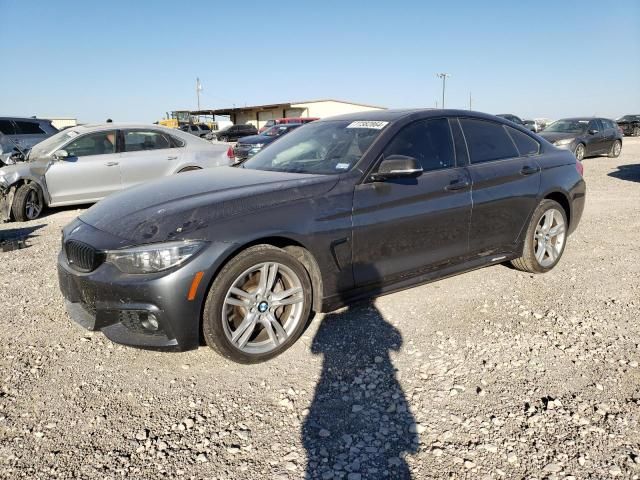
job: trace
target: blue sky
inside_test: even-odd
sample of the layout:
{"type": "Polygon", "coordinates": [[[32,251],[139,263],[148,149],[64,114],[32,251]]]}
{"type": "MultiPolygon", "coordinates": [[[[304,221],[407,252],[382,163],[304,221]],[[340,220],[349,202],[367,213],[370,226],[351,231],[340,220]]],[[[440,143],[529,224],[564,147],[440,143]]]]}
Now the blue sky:
{"type": "Polygon", "coordinates": [[[5,48],[0,93],[1,115],[75,116],[82,122],[104,121],[108,116],[117,121],[155,121],[170,109],[196,108],[195,79],[200,76],[204,89],[201,98],[203,108],[325,98],[335,98],[390,107],[433,107],[441,95],[441,84],[435,72],[448,72],[446,107],[467,108],[471,91],[474,109],[494,113],[513,113],[525,117],[551,117],[594,114],[613,117],[628,113],[640,113],[640,0],[590,1],[384,1],[279,1],[245,2],[121,1],[40,1],[0,0],[0,38],[5,48]]]}

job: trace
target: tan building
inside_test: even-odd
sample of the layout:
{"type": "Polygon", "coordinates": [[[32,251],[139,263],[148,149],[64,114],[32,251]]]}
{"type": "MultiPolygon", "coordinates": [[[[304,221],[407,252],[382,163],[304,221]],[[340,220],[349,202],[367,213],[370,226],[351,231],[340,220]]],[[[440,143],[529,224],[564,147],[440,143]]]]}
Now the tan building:
{"type": "Polygon", "coordinates": [[[239,107],[210,110],[203,110],[196,112],[190,112],[194,115],[204,115],[229,116],[231,121],[235,124],[251,124],[260,129],[268,120],[281,118],[300,117],[313,117],[322,118],[337,115],[362,111],[377,110],[384,110],[384,107],[356,103],[330,99],[317,100],[239,107]]]}

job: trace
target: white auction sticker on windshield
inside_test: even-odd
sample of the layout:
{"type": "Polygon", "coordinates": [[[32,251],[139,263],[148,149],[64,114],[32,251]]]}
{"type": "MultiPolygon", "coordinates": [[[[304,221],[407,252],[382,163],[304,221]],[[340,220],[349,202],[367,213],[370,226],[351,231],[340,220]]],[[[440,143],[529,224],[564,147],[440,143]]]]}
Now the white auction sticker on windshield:
{"type": "Polygon", "coordinates": [[[350,164],[348,163],[340,163],[336,164],[335,168],[339,170],[344,170],[349,168],[350,164]]]}
{"type": "Polygon", "coordinates": [[[389,122],[383,121],[354,121],[345,128],[356,128],[377,129],[381,129],[385,127],[389,122]]]}
{"type": "Polygon", "coordinates": [[[78,135],[78,132],[74,131],[70,130],[72,131],[68,131],[67,134],[70,137],[74,137],[78,135]]]}

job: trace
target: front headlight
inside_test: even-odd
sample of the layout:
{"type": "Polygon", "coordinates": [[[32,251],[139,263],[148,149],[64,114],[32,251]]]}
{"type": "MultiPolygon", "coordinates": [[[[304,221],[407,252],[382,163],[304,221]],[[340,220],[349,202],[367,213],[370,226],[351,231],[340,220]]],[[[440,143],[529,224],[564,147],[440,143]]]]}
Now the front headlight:
{"type": "Polygon", "coordinates": [[[113,264],[122,272],[130,274],[139,274],[160,272],[181,264],[185,262],[203,248],[206,242],[198,241],[178,241],[156,244],[152,244],[118,250],[106,251],[106,262],[113,264]]]}
{"type": "Polygon", "coordinates": [[[560,146],[563,145],[567,145],[573,142],[575,140],[571,138],[567,139],[564,139],[558,140],[554,142],[554,145],[560,146]]]}

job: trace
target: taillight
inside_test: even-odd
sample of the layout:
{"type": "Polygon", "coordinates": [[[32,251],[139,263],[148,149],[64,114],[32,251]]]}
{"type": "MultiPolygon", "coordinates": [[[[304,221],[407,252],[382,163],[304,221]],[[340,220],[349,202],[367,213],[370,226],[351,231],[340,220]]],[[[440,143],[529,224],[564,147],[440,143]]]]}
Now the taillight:
{"type": "Polygon", "coordinates": [[[231,160],[233,160],[235,157],[233,150],[234,149],[230,146],[227,151],[227,157],[231,160]]]}
{"type": "Polygon", "coordinates": [[[576,160],[576,168],[581,177],[583,176],[584,172],[584,167],[582,163],[578,160],[576,160]]]}

